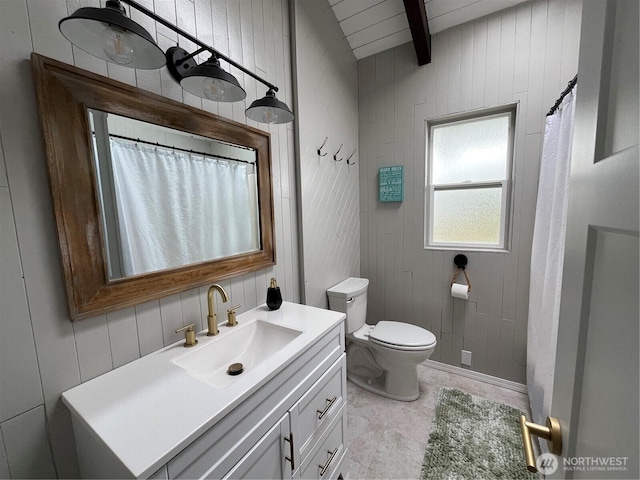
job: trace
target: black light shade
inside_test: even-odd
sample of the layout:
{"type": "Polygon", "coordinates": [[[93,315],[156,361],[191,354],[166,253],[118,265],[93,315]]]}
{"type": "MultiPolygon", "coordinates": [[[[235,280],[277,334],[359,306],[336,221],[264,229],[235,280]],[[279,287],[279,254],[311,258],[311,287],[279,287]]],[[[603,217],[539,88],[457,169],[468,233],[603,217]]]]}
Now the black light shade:
{"type": "Polygon", "coordinates": [[[235,77],[221,68],[218,59],[213,55],[209,60],[184,72],[180,81],[180,85],[190,93],[197,96],[220,102],[233,102],[242,100],[246,97],[246,93],[235,77]]]}
{"type": "Polygon", "coordinates": [[[293,120],[294,116],[286,104],[278,100],[275,96],[275,92],[270,88],[265,97],[264,97],[253,102],[245,112],[247,117],[255,121],[262,123],[269,123],[280,124],[287,123],[293,120]]]}
{"type": "Polygon", "coordinates": [[[59,21],[59,29],[64,37],[83,51],[109,62],[133,68],[144,69],[158,69],[166,64],[165,55],[155,42],[147,30],[126,16],[126,11],[118,0],[107,0],[105,8],[84,7],[77,10],[70,16],[59,21]]]}

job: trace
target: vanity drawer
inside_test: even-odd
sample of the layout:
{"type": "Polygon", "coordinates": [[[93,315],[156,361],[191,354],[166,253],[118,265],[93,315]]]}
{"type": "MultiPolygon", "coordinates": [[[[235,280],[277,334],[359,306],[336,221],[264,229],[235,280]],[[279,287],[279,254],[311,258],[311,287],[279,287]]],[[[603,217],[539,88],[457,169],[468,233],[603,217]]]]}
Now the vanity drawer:
{"type": "Polygon", "coordinates": [[[346,408],[342,407],[327,429],[324,434],[314,447],[312,451],[303,462],[300,468],[300,478],[305,479],[317,479],[321,480],[334,479],[341,473],[339,467],[343,462],[347,449],[345,442],[347,434],[347,425],[346,408]]]}
{"type": "Polygon", "coordinates": [[[342,355],[302,397],[294,406],[291,411],[292,415],[292,427],[299,444],[299,458],[303,460],[310,452],[313,446],[324,432],[327,427],[339,413],[346,398],[346,354],[342,355]]]}

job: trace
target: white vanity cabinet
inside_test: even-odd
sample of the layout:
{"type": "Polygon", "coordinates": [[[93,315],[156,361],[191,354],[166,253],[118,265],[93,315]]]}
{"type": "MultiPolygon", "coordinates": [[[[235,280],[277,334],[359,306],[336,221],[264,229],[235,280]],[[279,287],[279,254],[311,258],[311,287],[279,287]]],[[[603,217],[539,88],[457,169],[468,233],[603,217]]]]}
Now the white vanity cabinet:
{"type": "Polygon", "coordinates": [[[168,479],[191,478],[302,478],[314,478],[323,479],[335,477],[329,475],[342,460],[346,451],[346,358],[342,344],[342,328],[338,327],[222,420],[172,459],[167,465],[168,479]],[[318,461],[315,470],[316,476],[309,476],[314,469],[309,464],[310,458],[325,450],[336,450],[330,466],[319,473],[327,460],[318,461]],[[329,428],[342,433],[339,437],[328,435],[329,428]]]}
{"type": "MultiPolygon", "coordinates": [[[[205,478],[336,479],[342,474],[346,451],[346,363],[343,314],[285,302],[278,312],[270,312],[261,306],[238,317],[239,324],[247,326],[255,321],[268,322],[275,328],[293,329],[300,332],[286,347],[236,378],[226,387],[212,385],[176,366],[176,360],[185,353],[181,344],[173,345],[63,393],[63,400],[71,411],[82,478],[148,478],[169,480],[205,478]]],[[[198,348],[204,347],[218,351],[226,333],[212,339],[201,335],[198,348]]],[[[236,327],[225,332],[251,332],[236,327]]]]}
{"type": "Polygon", "coordinates": [[[338,477],[347,449],[345,444],[346,436],[346,374],[345,355],[343,354],[332,366],[314,385],[256,444],[224,477],[229,479],[242,478],[268,479],[285,478],[334,479],[338,477]],[[325,449],[329,455],[324,455],[325,449]]]}

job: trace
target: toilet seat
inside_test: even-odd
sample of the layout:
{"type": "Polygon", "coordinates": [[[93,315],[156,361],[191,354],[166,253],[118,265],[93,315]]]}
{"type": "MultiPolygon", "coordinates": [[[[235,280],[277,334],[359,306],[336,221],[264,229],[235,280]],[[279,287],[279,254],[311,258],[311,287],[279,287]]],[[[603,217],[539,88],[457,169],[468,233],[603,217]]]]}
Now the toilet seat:
{"type": "Polygon", "coordinates": [[[426,350],[435,346],[436,342],[436,337],[429,331],[415,325],[409,324],[403,322],[387,321],[381,321],[371,329],[368,333],[369,340],[383,347],[404,351],[417,351],[426,350]]]}

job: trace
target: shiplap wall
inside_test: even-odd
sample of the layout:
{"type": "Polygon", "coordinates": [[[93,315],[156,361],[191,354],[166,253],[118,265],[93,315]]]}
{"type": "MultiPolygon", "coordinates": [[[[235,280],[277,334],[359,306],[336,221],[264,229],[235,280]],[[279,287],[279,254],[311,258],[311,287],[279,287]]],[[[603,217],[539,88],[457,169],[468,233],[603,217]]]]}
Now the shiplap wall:
{"type": "Polygon", "coordinates": [[[540,156],[546,113],[577,70],[581,12],[580,0],[536,0],[442,32],[432,36],[432,63],[418,68],[412,45],[408,44],[359,61],[360,141],[361,274],[370,279],[368,320],[371,324],[384,319],[408,322],[429,329],[437,336],[438,345],[431,359],[460,367],[461,349],[471,350],[473,370],[521,383],[525,382],[526,342],[531,245],[540,156]],[[510,253],[501,253],[427,250],[423,249],[425,154],[425,121],[444,115],[518,102],[514,163],[513,216],[510,253]],[[378,168],[393,165],[405,165],[405,198],[403,204],[382,204],[378,202],[378,168]],[[469,259],[468,272],[473,287],[469,302],[451,298],[449,287],[454,270],[453,257],[458,253],[466,253],[469,259]]]}
{"type": "MultiPolygon", "coordinates": [[[[69,320],[58,253],[54,222],[29,58],[33,51],[247,124],[271,131],[272,141],[277,267],[222,282],[233,302],[246,310],[264,302],[269,278],[277,276],[286,300],[299,301],[299,286],[293,124],[265,127],[247,119],[243,112],[251,101],[264,95],[267,89],[232,67],[231,71],[248,91],[246,102],[219,104],[187,94],[172,80],[166,70],[139,71],[113,66],[88,55],[67,43],[57,29],[58,21],[82,6],[99,6],[98,0],[0,0],[0,157],[0,434],[0,478],[78,477],[69,413],[59,400],[61,392],[180,339],[174,329],[194,321],[200,330],[206,311],[206,286],[73,324],[69,320]]],[[[142,4],[280,87],[278,97],[292,106],[289,12],[287,0],[141,0],[142,4]]],[[[135,12],[131,16],[151,32],[163,50],[175,44],[176,35],[135,12]]],[[[180,46],[191,51],[193,46],[181,40],[180,46]]],[[[184,408],[199,408],[196,399],[184,408]]],[[[219,315],[225,314],[218,300],[219,315]]]]}
{"type": "Polygon", "coordinates": [[[306,304],[324,308],[328,306],[326,289],[351,276],[358,276],[360,269],[359,174],[358,133],[358,73],[356,60],[327,1],[298,0],[293,3],[295,11],[295,78],[298,106],[297,130],[299,149],[303,255],[304,259],[304,296],[306,304]],[[322,150],[327,156],[318,156],[317,151],[327,136],[327,141],[322,150]],[[356,150],[350,161],[356,164],[348,165],[346,159],[356,150]],[[334,155],[339,150],[337,157],[343,161],[334,161],[334,155]]]}

